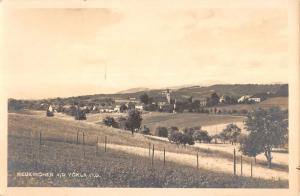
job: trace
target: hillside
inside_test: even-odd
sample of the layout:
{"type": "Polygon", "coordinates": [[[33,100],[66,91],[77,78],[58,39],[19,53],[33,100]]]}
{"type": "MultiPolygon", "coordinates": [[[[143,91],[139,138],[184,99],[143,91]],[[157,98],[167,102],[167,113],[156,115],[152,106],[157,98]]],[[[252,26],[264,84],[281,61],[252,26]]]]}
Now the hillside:
{"type": "Polygon", "coordinates": [[[125,90],[115,93],[117,94],[121,94],[134,93],[144,91],[148,91],[151,89],[147,88],[133,88],[125,90]]]}
{"type": "MultiPolygon", "coordinates": [[[[277,96],[288,96],[288,84],[218,84],[220,85],[204,86],[193,86],[176,89],[172,89],[171,94],[173,98],[184,97],[188,97],[193,96],[194,98],[211,96],[209,95],[213,92],[215,92],[219,95],[228,95],[232,96],[239,97],[243,95],[263,93],[269,92],[277,96]]],[[[130,89],[113,94],[99,94],[78,96],[74,97],[60,98],[47,99],[52,102],[59,101],[73,102],[74,101],[90,101],[100,99],[108,99],[106,98],[120,99],[139,98],[141,94],[147,93],[151,97],[161,96],[161,92],[166,89],[157,89],[137,88],[133,88],[135,89],[130,89]]]]}
{"type": "MultiPolygon", "coordinates": [[[[101,187],[215,187],[257,187],[261,187],[268,188],[275,187],[279,188],[288,186],[287,180],[283,179],[281,176],[286,176],[286,171],[282,171],[280,168],[268,169],[263,165],[259,164],[255,165],[256,173],[254,178],[235,176],[231,174],[232,167],[231,164],[224,164],[229,173],[215,168],[212,170],[206,162],[210,160],[218,159],[215,164],[226,162],[231,163],[232,155],[229,153],[221,153],[217,151],[203,150],[190,147],[179,147],[174,144],[158,141],[149,140],[141,135],[137,134],[133,136],[128,132],[106,127],[89,122],[76,122],[70,119],[63,119],[56,117],[48,118],[38,112],[30,112],[19,114],[11,113],[8,117],[8,186],[78,186],[101,187]],[[52,172],[60,174],[64,171],[66,174],[73,173],[83,175],[85,173],[88,177],[57,177],[49,178],[29,177],[25,178],[17,177],[17,171],[46,172],[52,172]],[[148,157],[148,146],[150,141],[155,146],[156,152],[154,162],[154,168],[151,168],[148,157]],[[158,156],[165,148],[167,155],[166,167],[163,162],[158,156]],[[76,134],[78,129],[85,131],[85,145],[83,145],[82,131],[80,132],[78,145],[76,142],[76,134]],[[199,170],[195,168],[195,155],[198,151],[201,162],[199,170]],[[107,136],[108,144],[108,151],[106,152],[102,145],[97,145],[97,135],[99,144],[104,143],[104,136],[107,136]],[[136,156],[135,151],[142,148],[145,149],[147,156],[136,156]],[[270,180],[270,174],[280,176],[281,180],[270,180]],[[128,152],[114,147],[118,146],[133,150],[128,152]],[[177,156],[185,158],[184,162],[176,159],[177,156]],[[39,143],[40,130],[42,139],[39,143]],[[261,179],[262,174],[267,179],[261,179]],[[188,156],[192,158],[190,163],[188,156]],[[170,160],[172,156],[175,160],[170,160]]],[[[245,173],[248,166],[249,168],[249,161],[245,156],[245,173]]]]}

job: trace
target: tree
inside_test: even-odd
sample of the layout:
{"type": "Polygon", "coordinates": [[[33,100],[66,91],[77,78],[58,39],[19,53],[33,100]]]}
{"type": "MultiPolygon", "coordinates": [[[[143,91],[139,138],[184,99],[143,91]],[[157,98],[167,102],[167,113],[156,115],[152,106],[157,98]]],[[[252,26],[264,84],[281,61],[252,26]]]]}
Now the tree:
{"type": "Polygon", "coordinates": [[[139,129],[141,125],[142,119],[141,115],[139,111],[134,109],[132,109],[128,111],[127,125],[128,129],[130,129],[132,131],[132,135],[135,129],[139,129]]]}
{"type": "Polygon", "coordinates": [[[260,108],[248,114],[247,118],[245,122],[246,126],[246,129],[249,133],[246,141],[242,145],[241,149],[244,154],[248,154],[250,153],[255,154],[264,153],[268,163],[270,169],[272,165],[272,149],[288,142],[288,111],[281,111],[278,107],[265,110],[260,108]],[[255,145],[255,147],[251,147],[251,145],[255,145]]]}
{"type": "Polygon", "coordinates": [[[222,131],[223,133],[223,137],[225,140],[229,140],[231,144],[236,143],[240,134],[241,134],[241,130],[236,124],[230,123],[232,124],[228,124],[224,130],[222,131]]]}
{"type": "Polygon", "coordinates": [[[239,149],[243,154],[248,156],[253,157],[255,158],[255,162],[256,162],[256,156],[262,152],[263,151],[262,146],[263,145],[258,145],[254,142],[256,142],[256,139],[252,138],[254,136],[252,135],[248,135],[250,136],[245,135],[241,135],[241,137],[239,139],[240,146],[239,149]]]}
{"type": "Polygon", "coordinates": [[[131,102],[129,102],[128,105],[128,110],[134,110],[135,108],[135,103],[131,102]]]}
{"type": "Polygon", "coordinates": [[[161,126],[157,127],[155,131],[155,135],[161,137],[168,137],[168,129],[165,127],[159,127],[161,126]]]}
{"type": "Polygon", "coordinates": [[[212,139],[213,138],[209,136],[207,131],[203,130],[197,130],[199,131],[195,131],[193,135],[193,139],[196,141],[199,141],[201,144],[202,140],[204,142],[210,143],[212,139]]]}
{"type": "Polygon", "coordinates": [[[140,101],[143,103],[147,105],[149,102],[149,96],[145,93],[146,94],[142,94],[140,97],[140,101]]]}
{"type": "Polygon", "coordinates": [[[173,130],[175,131],[172,131],[168,137],[169,141],[172,142],[177,143],[175,144],[180,144],[182,141],[183,133],[173,130]]]}
{"type": "Polygon", "coordinates": [[[194,140],[192,136],[188,134],[183,133],[179,131],[174,130],[169,134],[168,138],[170,142],[173,142],[177,144],[181,144],[185,145],[187,144],[192,145],[194,144],[194,140]]]}
{"type": "Polygon", "coordinates": [[[207,102],[207,106],[214,106],[218,104],[219,102],[219,97],[216,93],[212,93],[210,97],[208,98],[207,102]]]}
{"type": "Polygon", "coordinates": [[[122,104],[120,107],[120,111],[121,113],[125,112],[128,108],[125,104],[122,104]]]}
{"type": "Polygon", "coordinates": [[[75,120],[86,120],[86,114],[84,110],[81,110],[77,105],[77,109],[75,111],[75,120]]]}

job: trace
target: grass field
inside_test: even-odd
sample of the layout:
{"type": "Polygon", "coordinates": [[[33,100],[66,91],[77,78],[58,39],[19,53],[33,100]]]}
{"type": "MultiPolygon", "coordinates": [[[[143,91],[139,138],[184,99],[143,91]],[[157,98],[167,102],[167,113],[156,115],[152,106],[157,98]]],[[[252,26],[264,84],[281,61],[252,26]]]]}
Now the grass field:
{"type": "MultiPolygon", "coordinates": [[[[270,98],[266,100],[259,103],[253,104],[243,104],[231,105],[217,106],[216,108],[219,110],[228,110],[226,111],[232,110],[236,110],[238,111],[243,110],[247,110],[249,111],[254,110],[258,108],[262,108],[267,109],[271,107],[278,107],[282,109],[283,110],[287,110],[288,108],[288,97],[276,97],[274,98],[270,98]]],[[[214,106],[213,108],[215,108],[214,106]]]]}
{"type": "Polygon", "coordinates": [[[145,125],[150,128],[151,131],[154,131],[157,126],[163,126],[167,127],[176,126],[179,128],[188,127],[202,126],[206,126],[220,124],[236,122],[240,122],[244,120],[244,118],[239,116],[219,115],[204,114],[198,113],[175,113],[177,114],[169,113],[163,113],[151,112],[144,115],[143,116],[143,125],[145,125]]]}
{"type": "Polygon", "coordinates": [[[155,169],[152,170],[149,163],[149,159],[129,153],[110,149],[105,154],[100,146],[98,156],[95,156],[97,135],[101,144],[107,135],[109,144],[132,146],[147,148],[150,142],[155,145],[156,149],[161,151],[165,148],[167,152],[180,153],[195,155],[199,150],[199,156],[203,158],[208,157],[230,157],[229,153],[219,153],[215,151],[200,150],[196,148],[188,147],[182,148],[170,143],[150,140],[139,134],[132,135],[128,132],[107,127],[89,122],[76,122],[72,119],[58,117],[48,118],[38,112],[29,112],[25,114],[9,114],[8,119],[8,158],[9,174],[8,178],[9,186],[89,186],[93,187],[97,186],[106,187],[245,187],[284,188],[288,187],[288,181],[284,180],[264,180],[260,179],[234,176],[216,171],[210,171],[202,168],[197,170],[193,167],[172,162],[167,162],[166,168],[164,169],[161,161],[155,159],[155,169]],[[97,173],[101,177],[73,178],[65,178],[55,177],[50,179],[46,177],[17,177],[15,173],[19,171],[33,171],[74,172],[97,173]],[[82,141],[82,134],[79,135],[80,144],[76,145],[76,135],[78,128],[85,131],[85,146],[81,145],[82,141]],[[39,134],[41,130],[42,136],[42,145],[39,147],[39,134]],[[85,159],[83,156],[83,150],[85,153],[85,159]]]}

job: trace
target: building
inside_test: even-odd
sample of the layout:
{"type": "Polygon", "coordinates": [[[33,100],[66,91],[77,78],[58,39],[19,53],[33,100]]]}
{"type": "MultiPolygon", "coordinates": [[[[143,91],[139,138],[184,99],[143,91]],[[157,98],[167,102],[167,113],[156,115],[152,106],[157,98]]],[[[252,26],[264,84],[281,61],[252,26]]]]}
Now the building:
{"type": "Polygon", "coordinates": [[[166,90],[162,92],[162,96],[163,94],[166,98],[167,100],[167,104],[168,102],[170,105],[171,101],[171,90],[170,89],[166,89],[166,90]]]}
{"type": "Polygon", "coordinates": [[[201,107],[205,107],[207,104],[207,98],[203,97],[205,98],[200,98],[199,101],[200,101],[200,105],[201,107]]]}
{"type": "Polygon", "coordinates": [[[250,95],[245,95],[243,96],[238,99],[238,103],[241,103],[247,100],[252,96],[250,95]]]}
{"type": "Polygon", "coordinates": [[[225,103],[226,99],[224,95],[222,95],[219,99],[219,103],[225,103]]]}
{"type": "Polygon", "coordinates": [[[252,97],[248,99],[249,101],[260,102],[261,102],[261,98],[257,97],[252,97]]]}
{"type": "Polygon", "coordinates": [[[144,109],[144,105],[135,105],[135,109],[140,110],[138,111],[143,111],[144,109]]]}
{"type": "Polygon", "coordinates": [[[102,113],[113,113],[114,111],[114,107],[112,106],[100,106],[99,108],[99,112],[102,113]]]}
{"type": "Polygon", "coordinates": [[[118,112],[119,114],[120,110],[120,107],[122,106],[118,105],[115,105],[114,110],[114,112],[118,112]]]}

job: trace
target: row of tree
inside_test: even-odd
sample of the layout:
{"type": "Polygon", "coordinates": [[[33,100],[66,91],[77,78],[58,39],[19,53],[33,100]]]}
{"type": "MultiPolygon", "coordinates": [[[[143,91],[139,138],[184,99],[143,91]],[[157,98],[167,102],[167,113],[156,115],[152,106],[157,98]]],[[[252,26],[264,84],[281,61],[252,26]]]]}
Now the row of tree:
{"type": "MultiPolygon", "coordinates": [[[[272,108],[265,110],[260,108],[256,110],[248,113],[245,123],[247,134],[242,134],[241,129],[237,125],[232,123],[227,125],[221,133],[211,136],[209,135],[207,131],[201,129],[201,127],[184,128],[180,130],[175,126],[168,128],[160,126],[155,129],[154,134],[160,137],[167,137],[171,143],[187,145],[186,144],[192,145],[196,142],[201,142],[210,143],[214,139],[216,144],[218,140],[224,143],[229,141],[232,145],[239,143],[239,149],[243,154],[251,157],[255,157],[259,154],[264,153],[268,163],[269,167],[271,167],[272,159],[272,150],[276,147],[282,147],[288,143],[288,111],[283,111],[278,108],[272,108]]],[[[106,117],[102,122],[108,126],[130,130],[133,132],[136,130],[143,134],[150,134],[150,130],[145,126],[141,129],[141,124],[142,120],[140,112],[136,110],[129,110],[127,118],[121,117],[116,121],[113,117],[106,117]]]]}

